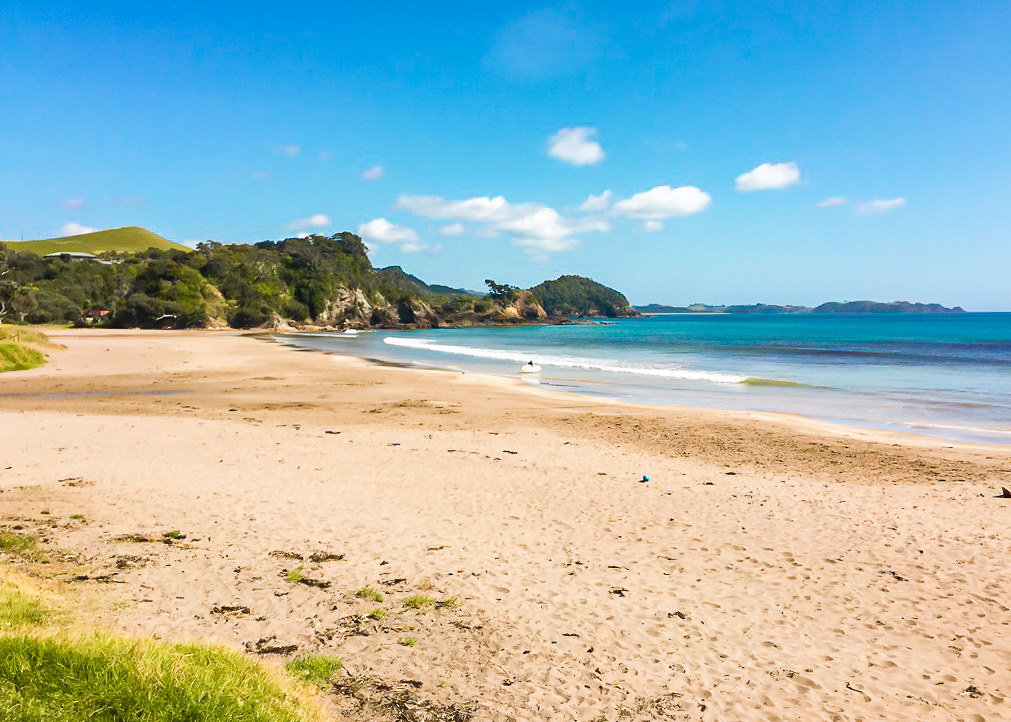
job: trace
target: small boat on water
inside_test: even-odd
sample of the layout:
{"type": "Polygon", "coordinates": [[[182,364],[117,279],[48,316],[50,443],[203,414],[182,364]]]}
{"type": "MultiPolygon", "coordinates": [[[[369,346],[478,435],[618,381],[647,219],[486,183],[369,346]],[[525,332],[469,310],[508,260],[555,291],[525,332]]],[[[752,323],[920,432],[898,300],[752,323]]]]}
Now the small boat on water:
{"type": "Polygon", "coordinates": [[[533,363],[533,361],[529,361],[529,362],[521,367],[520,373],[537,373],[541,371],[541,367],[533,363]]]}

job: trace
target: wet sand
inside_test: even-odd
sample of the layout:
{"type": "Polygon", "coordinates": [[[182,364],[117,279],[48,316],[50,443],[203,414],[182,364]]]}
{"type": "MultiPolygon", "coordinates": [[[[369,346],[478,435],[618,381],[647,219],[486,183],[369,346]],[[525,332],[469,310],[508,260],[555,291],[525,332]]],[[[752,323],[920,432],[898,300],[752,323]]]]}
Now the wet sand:
{"type": "Polygon", "coordinates": [[[44,368],[0,376],[0,511],[5,525],[44,525],[53,545],[78,556],[99,596],[95,621],[122,630],[171,638],[209,637],[279,659],[292,650],[336,653],[346,661],[333,702],[345,719],[386,719],[398,698],[446,718],[505,719],[866,720],[1011,719],[1011,611],[1008,607],[1011,500],[994,498],[1011,480],[1011,451],[863,430],[768,414],[627,406],[480,376],[371,366],[357,360],[302,352],[233,332],[60,331],[52,337],[65,345],[44,368]],[[383,594],[382,602],[355,596],[365,586],[383,594]],[[187,536],[165,544],[163,534],[173,529],[187,536]]]}

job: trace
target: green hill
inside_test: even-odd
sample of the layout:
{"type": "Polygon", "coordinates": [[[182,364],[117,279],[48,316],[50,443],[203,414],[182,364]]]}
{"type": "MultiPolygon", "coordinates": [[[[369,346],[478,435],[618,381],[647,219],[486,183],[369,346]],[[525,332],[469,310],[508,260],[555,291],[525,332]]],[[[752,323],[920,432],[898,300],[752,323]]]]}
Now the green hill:
{"type": "Polygon", "coordinates": [[[552,316],[587,317],[620,317],[641,315],[636,309],[632,308],[624,295],[617,291],[587,278],[571,275],[566,275],[552,281],[546,281],[530,289],[538,297],[547,313],[552,316]]]}
{"type": "Polygon", "coordinates": [[[134,226],[64,237],[17,242],[5,242],[10,249],[17,252],[30,252],[39,255],[64,252],[79,252],[96,254],[109,251],[124,252],[140,252],[152,247],[164,250],[174,249],[188,251],[192,249],[169,240],[144,228],[134,226]]]}

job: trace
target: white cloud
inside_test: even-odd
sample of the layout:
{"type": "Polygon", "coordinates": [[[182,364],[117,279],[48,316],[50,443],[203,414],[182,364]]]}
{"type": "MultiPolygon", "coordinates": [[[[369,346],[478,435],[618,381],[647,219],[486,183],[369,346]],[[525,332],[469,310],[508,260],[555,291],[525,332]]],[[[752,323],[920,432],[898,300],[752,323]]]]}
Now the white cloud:
{"type": "Polygon", "coordinates": [[[333,157],[333,153],[328,150],[322,150],[317,153],[318,159],[324,160],[328,160],[333,157]]]}
{"type": "Polygon", "coordinates": [[[615,214],[638,220],[662,221],[669,218],[691,215],[705,210],[711,204],[711,196],[693,185],[674,188],[664,185],[636,194],[629,198],[616,202],[613,208],[615,214]]]}
{"type": "Polygon", "coordinates": [[[578,239],[572,238],[528,238],[517,238],[512,241],[513,245],[522,248],[530,255],[537,260],[542,260],[546,258],[549,253],[568,251],[573,250],[579,247],[579,243],[578,239]]]}
{"type": "Polygon", "coordinates": [[[88,204],[84,199],[78,198],[71,198],[60,201],[60,206],[65,209],[78,210],[85,208],[88,204]]]}
{"type": "Polygon", "coordinates": [[[442,245],[440,244],[431,245],[422,241],[411,241],[402,244],[400,247],[401,252],[406,253],[419,253],[423,252],[432,253],[436,253],[442,249],[442,245]]]}
{"type": "MultiPolygon", "coordinates": [[[[544,246],[544,250],[570,250],[576,246],[574,235],[589,231],[608,231],[610,227],[606,221],[589,219],[581,220],[566,219],[552,208],[545,206],[534,211],[497,224],[498,228],[510,234],[518,241],[541,242],[544,246]]],[[[527,243],[520,242],[515,244],[527,247],[527,243]]]]}
{"type": "Polygon", "coordinates": [[[649,220],[645,221],[642,228],[644,232],[654,232],[659,231],[663,229],[663,222],[659,220],[649,220]]]}
{"type": "Polygon", "coordinates": [[[597,195],[590,194],[587,198],[578,208],[579,211],[587,212],[604,211],[609,207],[612,195],[612,190],[604,190],[601,194],[597,195]]]}
{"type": "Polygon", "coordinates": [[[539,208],[539,204],[511,204],[502,196],[491,198],[486,196],[460,200],[446,200],[438,196],[431,196],[407,194],[400,194],[395,203],[395,208],[406,210],[418,216],[440,220],[459,220],[475,222],[490,222],[507,220],[521,207],[539,208]]]}
{"type": "Polygon", "coordinates": [[[382,178],[384,174],[384,168],[380,165],[376,165],[362,172],[361,177],[365,180],[377,180],[382,178]]]}
{"type": "Polygon", "coordinates": [[[856,209],[858,213],[865,214],[883,214],[906,205],[906,199],[899,197],[891,199],[877,199],[866,202],[859,203],[856,209]]]}
{"type": "Polygon", "coordinates": [[[816,205],[821,208],[826,207],[832,207],[844,205],[846,202],[846,198],[842,196],[827,197],[816,205]]]}
{"type": "Polygon", "coordinates": [[[407,210],[418,216],[440,220],[465,221],[479,225],[474,235],[480,237],[494,237],[504,232],[511,237],[514,245],[541,253],[571,250],[578,246],[577,234],[610,230],[610,224],[604,219],[571,219],[562,216],[554,209],[538,202],[511,203],[503,197],[478,197],[461,200],[447,200],[437,196],[401,194],[395,204],[395,208],[407,210]]]}
{"type": "Polygon", "coordinates": [[[586,127],[562,128],[549,139],[549,146],[548,155],[575,166],[591,165],[601,162],[605,156],[604,152],[599,143],[591,139],[597,132],[596,128],[586,127]]]}
{"type": "Polygon", "coordinates": [[[332,224],[331,218],[325,214],[317,213],[305,218],[297,219],[288,224],[287,228],[293,230],[319,229],[327,227],[332,224]]]}
{"type": "Polygon", "coordinates": [[[60,227],[60,231],[61,236],[69,236],[85,234],[96,232],[95,228],[88,227],[75,222],[69,222],[60,227]]]}
{"type": "Polygon", "coordinates": [[[291,157],[299,156],[302,150],[300,146],[292,144],[281,146],[281,152],[285,155],[291,157]]]}
{"type": "Polygon", "coordinates": [[[395,243],[399,242],[420,243],[420,238],[414,230],[407,227],[390,223],[384,218],[377,218],[366,223],[361,224],[358,229],[358,235],[364,239],[382,243],[395,243]]]}
{"type": "Polygon", "coordinates": [[[465,232],[465,226],[461,223],[457,222],[443,227],[440,230],[440,234],[447,237],[458,236],[465,232]]]}
{"type": "Polygon", "coordinates": [[[738,176],[736,180],[736,190],[746,192],[771,189],[782,189],[800,182],[800,170],[796,163],[792,162],[770,164],[764,163],[749,171],[738,176]]]}

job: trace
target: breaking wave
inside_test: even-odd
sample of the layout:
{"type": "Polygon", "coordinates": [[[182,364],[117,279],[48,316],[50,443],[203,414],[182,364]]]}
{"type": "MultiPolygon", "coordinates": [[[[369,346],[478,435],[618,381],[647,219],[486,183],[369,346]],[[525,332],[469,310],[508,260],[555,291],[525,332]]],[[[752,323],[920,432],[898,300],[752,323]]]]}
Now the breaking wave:
{"type": "Polygon", "coordinates": [[[396,337],[385,337],[384,342],[389,345],[433,352],[493,360],[510,361],[522,364],[531,361],[543,367],[581,369],[655,377],[726,384],[742,384],[750,381],[749,377],[730,373],[703,371],[684,368],[658,367],[570,356],[551,355],[458,345],[443,344],[427,340],[396,337]]]}

